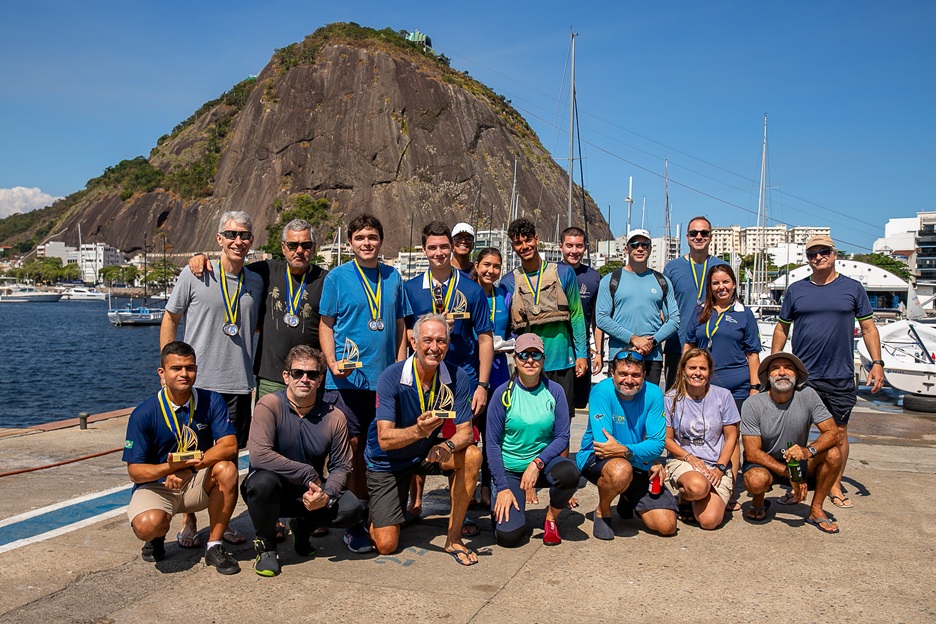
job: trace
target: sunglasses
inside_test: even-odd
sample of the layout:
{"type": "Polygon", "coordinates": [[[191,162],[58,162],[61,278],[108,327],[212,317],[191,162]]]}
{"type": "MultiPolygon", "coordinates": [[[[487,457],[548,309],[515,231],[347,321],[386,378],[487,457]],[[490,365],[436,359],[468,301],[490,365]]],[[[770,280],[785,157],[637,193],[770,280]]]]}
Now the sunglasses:
{"type": "Polygon", "coordinates": [[[283,243],[289,251],[294,251],[300,247],[304,250],[308,251],[314,247],[314,243],[310,241],[297,242],[292,241],[288,242],[283,243]]]}
{"type": "Polygon", "coordinates": [[[627,244],[632,249],[648,249],[651,247],[651,243],[647,241],[634,241],[627,244]]]}
{"type": "Polygon", "coordinates": [[[626,360],[628,359],[637,362],[641,362],[644,360],[644,356],[640,352],[623,350],[617,353],[613,359],[616,361],[619,360],[626,360]]]}
{"type": "Polygon", "coordinates": [[[433,286],[433,296],[436,309],[444,309],[444,299],[441,286],[433,286]]]}
{"type": "Polygon", "coordinates": [[[292,379],[297,381],[301,380],[306,375],[310,381],[316,381],[322,376],[322,372],[318,370],[308,370],[293,368],[288,371],[288,372],[292,379]]]}
{"type": "Polygon", "coordinates": [[[237,237],[244,241],[250,240],[254,237],[251,231],[245,231],[225,230],[220,232],[221,236],[228,240],[235,240],[237,237]]]}
{"type": "Polygon", "coordinates": [[[522,361],[526,361],[530,359],[537,362],[540,361],[544,358],[544,354],[538,351],[523,351],[515,354],[518,359],[522,361]]]}
{"type": "Polygon", "coordinates": [[[811,260],[816,258],[818,256],[827,257],[832,254],[833,250],[829,248],[823,248],[815,250],[806,252],[806,257],[811,260]]]}
{"type": "Polygon", "coordinates": [[[708,238],[712,232],[710,230],[689,230],[687,233],[690,238],[697,238],[695,237],[708,238]]]}

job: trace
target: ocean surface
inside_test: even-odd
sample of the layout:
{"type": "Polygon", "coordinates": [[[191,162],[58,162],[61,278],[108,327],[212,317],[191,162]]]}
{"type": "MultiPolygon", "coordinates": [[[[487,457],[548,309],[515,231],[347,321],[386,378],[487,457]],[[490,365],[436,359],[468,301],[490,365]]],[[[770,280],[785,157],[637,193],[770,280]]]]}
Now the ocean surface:
{"type": "MultiPolygon", "coordinates": [[[[159,326],[115,327],[106,320],[107,302],[77,302],[61,301],[56,303],[0,303],[0,428],[17,428],[75,417],[83,411],[93,414],[134,406],[159,389],[159,379],[156,370],[159,364],[159,326]]],[[[113,307],[123,307],[128,299],[114,299],[113,307]]]]}

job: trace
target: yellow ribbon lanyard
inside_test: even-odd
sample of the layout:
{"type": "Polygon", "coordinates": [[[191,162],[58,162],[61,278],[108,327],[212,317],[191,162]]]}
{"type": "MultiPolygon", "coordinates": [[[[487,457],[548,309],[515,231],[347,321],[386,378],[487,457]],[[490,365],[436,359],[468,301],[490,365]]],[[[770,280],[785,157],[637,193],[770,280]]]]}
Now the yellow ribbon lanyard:
{"type": "Polygon", "coordinates": [[[701,280],[696,272],[696,266],[690,257],[689,260],[694,280],[697,290],[697,302],[701,304],[702,295],[705,285],[704,281],[707,273],[707,266],[708,260],[707,257],[703,265],[701,280]]]}
{"type": "Polygon", "coordinates": [[[720,313],[717,318],[715,323],[714,328],[710,328],[710,324],[711,318],[706,322],[706,335],[709,341],[709,348],[711,348],[712,339],[717,332],[722,321],[722,320],[730,309],[730,307],[723,312],[720,313]]]}
{"type": "Polygon", "coordinates": [[[189,417],[187,422],[180,426],[176,412],[172,408],[169,402],[166,388],[164,387],[158,394],[158,400],[163,417],[167,426],[176,438],[180,452],[184,446],[182,430],[182,426],[187,426],[192,422],[197,405],[197,393],[193,388],[191,397],[188,403],[189,411],[189,417]],[[172,421],[170,421],[169,414],[172,414],[172,421]]]}
{"type": "Polygon", "coordinates": [[[538,305],[540,296],[541,279],[543,271],[546,267],[547,262],[543,259],[537,271],[537,285],[535,291],[527,273],[523,270],[523,274],[526,281],[531,292],[534,293],[534,305],[538,305]]]}
{"type": "MultiPolygon", "coordinates": [[[[436,309],[435,297],[430,292],[430,298],[432,302],[432,307],[433,313],[438,314],[446,313],[450,310],[450,306],[453,293],[457,290],[457,286],[459,278],[458,275],[459,271],[453,269],[448,284],[449,282],[443,301],[443,309],[441,310],[436,309]]],[[[434,281],[430,271],[427,271],[427,276],[431,291],[433,287],[434,281]]]]}
{"type": "Polygon", "coordinates": [[[360,279],[364,287],[366,296],[372,319],[374,321],[378,320],[381,316],[381,303],[382,282],[379,267],[378,265],[376,293],[371,287],[369,281],[355,258],[353,261],[358,273],[360,279]]]}
{"type": "Polygon", "coordinates": [[[225,274],[222,263],[219,261],[220,284],[225,303],[225,308],[226,322],[236,325],[239,309],[239,302],[242,291],[244,276],[243,268],[238,276],[238,283],[237,290],[234,295],[233,299],[229,296],[227,287],[225,274]]]}
{"type": "Polygon", "coordinates": [[[494,322],[496,310],[496,290],[492,290],[492,295],[490,298],[490,319],[492,323],[494,322]]]}
{"type": "MultiPolygon", "coordinates": [[[[425,396],[423,392],[422,387],[417,368],[415,355],[413,357],[413,364],[414,380],[420,404],[421,414],[426,413],[428,410],[425,396]]],[[[431,381],[429,395],[429,406],[434,405],[437,374],[437,370],[431,381]]]]}
{"type": "Polygon", "coordinates": [[[299,307],[299,303],[304,293],[306,286],[306,282],[309,270],[304,271],[301,283],[298,290],[294,293],[292,276],[287,265],[286,272],[286,278],[288,290],[287,312],[292,315],[296,316],[299,307]]]}

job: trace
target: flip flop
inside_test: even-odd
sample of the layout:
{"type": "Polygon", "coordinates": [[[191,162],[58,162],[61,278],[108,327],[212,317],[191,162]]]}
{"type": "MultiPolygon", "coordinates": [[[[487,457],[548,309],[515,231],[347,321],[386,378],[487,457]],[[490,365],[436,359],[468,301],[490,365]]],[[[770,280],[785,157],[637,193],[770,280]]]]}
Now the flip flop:
{"type": "Polygon", "coordinates": [[[726,506],[726,511],[732,512],[741,511],[741,506],[739,502],[735,500],[736,501],[730,501],[726,506]]]}
{"type": "Polygon", "coordinates": [[[182,531],[177,534],[177,543],[181,548],[192,549],[201,548],[202,544],[199,534],[197,532],[193,535],[184,535],[182,531]]]}
{"type": "Polygon", "coordinates": [[[767,518],[767,511],[771,505],[771,501],[765,499],[764,506],[759,506],[751,505],[750,509],[745,515],[746,519],[752,522],[764,522],[767,518]],[[752,512],[757,515],[762,514],[762,516],[758,517],[751,516],[752,512]]]}
{"type": "Polygon", "coordinates": [[[843,497],[833,495],[829,495],[828,498],[836,507],[848,509],[853,508],[853,504],[847,496],[843,497]]]}
{"type": "Polygon", "coordinates": [[[816,527],[822,532],[828,534],[836,534],[840,532],[840,528],[831,529],[833,521],[828,518],[806,518],[805,522],[816,527]]]}
{"type": "Polygon", "coordinates": [[[469,556],[476,553],[471,549],[467,547],[464,551],[460,550],[444,550],[448,554],[460,565],[465,567],[469,567],[478,563],[478,560],[471,561],[469,556]],[[460,558],[461,554],[465,556],[465,561],[460,558]]]}
{"type": "Polygon", "coordinates": [[[798,504],[793,495],[792,492],[786,492],[783,496],[778,499],[777,502],[782,505],[788,506],[798,504]]]}
{"type": "Polygon", "coordinates": [[[568,509],[574,509],[578,507],[579,507],[580,503],[578,499],[574,497],[572,497],[569,501],[567,505],[568,509]]]}
{"type": "Polygon", "coordinates": [[[463,538],[471,538],[476,537],[480,534],[480,530],[476,522],[470,518],[466,517],[463,522],[461,533],[463,538]]]}
{"type": "Polygon", "coordinates": [[[287,532],[285,524],[281,521],[278,521],[275,526],[275,539],[277,543],[281,543],[285,541],[287,532]]]}
{"type": "Polygon", "coordinates": [[[245,536],[235,529],[229,528],[223,533],[223,541],[224,541],[230,544],[236,545],[244,543],[246,540],[246,536],[245,536]]]}

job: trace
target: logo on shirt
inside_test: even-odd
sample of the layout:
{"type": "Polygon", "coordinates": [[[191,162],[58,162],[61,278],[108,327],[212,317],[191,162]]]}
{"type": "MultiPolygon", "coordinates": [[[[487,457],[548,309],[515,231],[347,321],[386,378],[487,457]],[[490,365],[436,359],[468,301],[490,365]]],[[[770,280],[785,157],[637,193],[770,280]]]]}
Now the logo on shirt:
{"type": "Polygon", "coordinates": [[[624,415],[618,415],[616,414],[612,416],[614,422],[622,424],[626,422],[626,419],[624,415]]]}
{"type": "Polygon", "coordinates": [[[205,429],[209,426],[207,424],[201,423],[195,423],[196,429],[200,430],[200,431],[205,429]]]}
{"type": "Polygon", "coordinates": [[[656,294],[658,292],[656,288],[651,288],[651,293],[656,294]]]}
{"type": "Polygon", "coordinates": [[[132,449],[133,447],[134,442],[131,440],[125,440],[124,447],[126,449],[132,449]]]}
{"type": "Polygon", "coordinates": [[[737,324],[738,322],[737,320],[732,317],[726,316],[724,318],[725,322],[737,324]]]}

